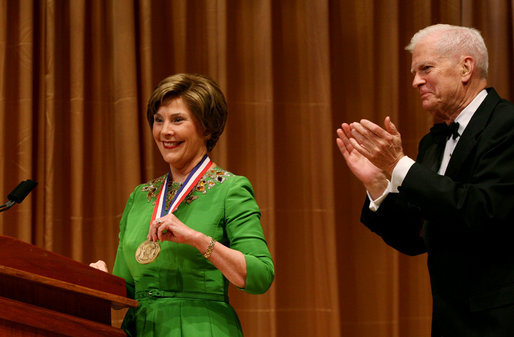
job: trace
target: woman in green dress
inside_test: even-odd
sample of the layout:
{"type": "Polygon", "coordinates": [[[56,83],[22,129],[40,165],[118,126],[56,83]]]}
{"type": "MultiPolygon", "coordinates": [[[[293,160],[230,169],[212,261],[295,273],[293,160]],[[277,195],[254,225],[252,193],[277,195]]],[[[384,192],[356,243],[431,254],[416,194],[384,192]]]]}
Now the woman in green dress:
{"type": "Polygon", "coordinates": [[[121,220],[118,250],[113,273],[126,279],[129,296],[138,300],[140,306],[128,310],[122,326],[129,336],[234,337],[243,335],[238,318],[228,301],[228,287],[229,283],[251,294],[261,294],[268,290],[274,278],[274,267],[260,224],[260,212],[250,183],[245,177],[234,175],[211,162],[208,153],[212,150],[224,128],[227,115],[227,106],[222,92],[214,81],[202,75],[178,74],[164,79],[154,91],[148,103],[147,116],[155,141],[163,158],[169,165],[169,173],[137,187],[130,196],[121,220]]]}

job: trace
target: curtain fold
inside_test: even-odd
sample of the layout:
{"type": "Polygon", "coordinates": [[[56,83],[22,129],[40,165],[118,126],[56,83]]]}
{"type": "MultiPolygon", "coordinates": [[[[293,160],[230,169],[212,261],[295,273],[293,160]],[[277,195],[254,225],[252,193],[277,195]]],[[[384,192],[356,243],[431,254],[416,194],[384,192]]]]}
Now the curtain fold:
{"type": "MultiPolygon", "coordinates": [[[[505,98],[514,100],[514,65],[514,0],[475,1],[463,0],[390,0],[288,0],[284,1],[194,0],[0,0],[0,196],[6,196],[20,180],[33,179],[40,183],[21,204],[0,215],[0,232],[85,263],[103,259],[112,268],[116,251],[119,221],[129,194],[139,184],[166,172],[167,168],[155,146],[146,119],[146,100],[159,81],[172,73],[187,72],[208,74],[221,85],[230,107],[226,129],[211,157],[222,167],[251,179],[262,214],[262,224],[275,262],[276,280],[269,292],[262,296],[252,296],[231,288],[231,302],[240,316],[245,336],[430,336],[431,297],[425,256],[409,257],[399,254],[358,222],[365,193],[360,183],[350,174],[335,144],[335,131],[342,123],[366,118],[381,124],[386,116],[390,116],[401,132],[406,153],[414,158],[419,140],[432,124],[430,116],[422,111],[418,95],[411,87],[410,54],[403,49],[417,30],[438,22],[473,26],[481,31],[489,50],[489,83],[505,98]]],[[[114,314],[115,324],[119,325],[123,312],[114,314]]]]}

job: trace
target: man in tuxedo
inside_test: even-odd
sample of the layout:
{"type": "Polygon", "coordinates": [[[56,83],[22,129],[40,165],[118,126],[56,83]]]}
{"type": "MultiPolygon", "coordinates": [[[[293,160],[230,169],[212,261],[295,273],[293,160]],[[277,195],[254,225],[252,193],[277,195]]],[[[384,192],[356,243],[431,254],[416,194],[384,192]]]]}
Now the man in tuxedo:
{"type": "Polygon", "coordinates": [[[488,55],[483,39],[476,29],[441,24],[427,27],[415,34],[407,48],[412,54],[413,87],[419,91],[423,109],[432,114],[437,124],[420,141],[416,162],[403,154],[401,135],[387,116],[383,128],[367,120],[342,125],[337,131],[337,144],[350,170],[365,185],[367,196],[360,220],[389,245],[408,255],[427,253],[433,300],[432,337],[514,337],[514,104],[500,98],[493,88],[487,88],[488,55]]]}

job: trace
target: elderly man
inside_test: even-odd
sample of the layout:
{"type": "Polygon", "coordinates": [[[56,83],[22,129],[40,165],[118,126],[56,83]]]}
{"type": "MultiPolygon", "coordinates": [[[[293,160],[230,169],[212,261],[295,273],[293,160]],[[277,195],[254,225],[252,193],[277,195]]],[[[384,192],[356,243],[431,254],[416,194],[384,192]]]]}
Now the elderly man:
{"type": "Polygon", "coordinates": [[[493,88],[487,88],[488,51],[479,32],[475,29],[441,24],[428,27],[415,34],[407,48],[412,54],[413,87],[419,91],[423,108],[434,116],[434,120],[438,122],[420,142],[416,162],[403,154],[401,136],[389,118],[385,119],[384,128],[366,120],[349,124],[345,123],[337,131],[337,144],[351,171],[365,186],[368,195],[362,211],[361,221],[389,245],[408,255],[427,253],[433,300],[432,337],[514,337],[514,105],[500,98],[493,88]]]}

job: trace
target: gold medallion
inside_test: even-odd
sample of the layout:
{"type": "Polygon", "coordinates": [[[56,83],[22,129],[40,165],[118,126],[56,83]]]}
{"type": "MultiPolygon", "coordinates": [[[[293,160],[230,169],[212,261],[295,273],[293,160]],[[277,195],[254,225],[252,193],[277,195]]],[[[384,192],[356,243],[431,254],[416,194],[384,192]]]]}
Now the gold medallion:
{"type": "Polygon", "coordinates": [[[147,264],[152,262],[156,259],[159,254],[160,250],[160,246],[158,242],[156,242],[149,240],[145,240],[137,249],[135,255],[136,260],[141,264],[147,264]]]}

